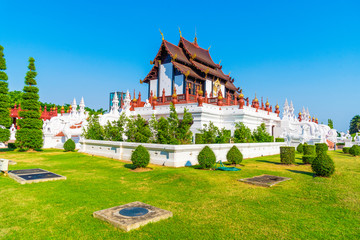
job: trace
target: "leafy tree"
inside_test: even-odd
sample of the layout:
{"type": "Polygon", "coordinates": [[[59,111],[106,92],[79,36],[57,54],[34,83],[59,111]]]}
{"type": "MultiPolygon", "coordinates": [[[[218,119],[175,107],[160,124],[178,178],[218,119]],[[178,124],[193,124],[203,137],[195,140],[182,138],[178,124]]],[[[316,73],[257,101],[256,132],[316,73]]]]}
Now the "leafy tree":
{"type": "Polygon", "coordinates": [[[155,116],[154,113],[149,121],[149,127],[152,134],[151,133],[150,142],[153,143],[157,143],[157,139],[158,139],[157,137],[159,125],[158,121],[155,116]]]}
{"type": "Polygon", "coordinates": [[[157,132],[156,137],[157,135],[157,143],[164,144],[170,144],[171,142],[171,137],[169,131],[170,125],[169,127],[169,122],[163,117],[161,117],[158,121],[158,125],[157,132]]]}
{"type": "Polygon", "coordinates": [[[353,117],[350,123],[350,127],[349,130],[350,134],[353,134],[358,132],[360,128],[360,115],[357,115],[353,117]]]}
{"type": "Polygon", "coordinates": [[[193,135],[190,129],[193,123],[193,118],[191,113],[185,108],[184,111],[183,118],[180,122],[177,129],[177,138],[181,145],[182,144],[190,144],[192,139],[192,135],[193,135]]]}
{"type": "Polygon", "coordinates": [[[152,133],[145,119],[140,116],[142,115],[139,115],[135,118],[133,117],[127,120],[127,130],[125,133],[127,137],[127,141],[129,142],[133,142],[148,143],[152,133]]]}
{"type": "Polygon", "coordinates": [[[266,126],[263,122],[253,133],[253,137],[256,141],[257,142],[272,142],[272,136],[268,133],[266,129],[266,126]]]}
{"type": "Polygon", "coordinates": [[[123,137],[124,132],[126,123],[126,116],[123,114],[121,114],[118,120],[111,123],[108,120],[108,122],[104,127],[104,138],[105,140],[114,141],[122,141],[124,140],[123,137]]]}
{"type": "Polygon", "coordinates": [[[176,111],[175,107],[171,102],[170,107],[170,114],[167,120],[168,120],[169,124],[169,131],[171,142],[171,144],[179,144],[179,140],[177,138],[177,134],[179,123],[180,123],[177,112],[176,111]]]}
{"type": "Polygon", "coordinates": [[[333,120],[332,119],[328,119],[328,126],[331,128],[329,129],[333,129],[333,120]]]}
{"type": "Polygon", "coordinates": [[[25,111],[21,111],[19,114],[22,119],[19,119],[18,122],[20,129],[16,133],[16,146],[23,150],[30,149],[39,149],[43,146],[42,129],[43,123],[40,118],[40,114],[39,109],[40,105],[37,84],[35,78],[37,75],[35,67],[35,59],[31,57],[29,59],[29,70],[26,75],[25,80],[25,86],[23,90],[24,92],[22,96],[22,109],[25,111]]]}
{"type": "Polygon", "coordinates": [[[204,124],[202,129],[198,129],[202,135],[202,137],[203,143],[208,144],[210,144],[215,143],[218,136],[219,131],[218,127],[213,124],[214,123],[210,121],[209,124],[210,125],[204,124]]]}
{"type": "Polygon", "coordinates": [[[13,90],[15,91],[9,91],[10,106],[12,109],[15,105],[16,103],[17,105],[21,104],[23,92],[21,91],[13,90]]]}
{"type": "Polygon", "coordinates": [[[10,136],[10,132],[8,128],[11,126],[11,121],[9,109],[8,85],[7,81],[8,79],[8,75],[3,71],[6,70],[6,63],[3,52],[4,48],[0,45],[0,126],[4,127],[6,129],[4,129],[0,127],[0,142],[4,142],[9,140],[10,136]]]}
{"type": "Polygon", "coordinates": [[[218,136],[216,137],[216,141],[214,142],[219,143],[229,143],[231,138],[231,131],[229,130],[224,129],[226,128],[222,128],[222,129],[218,131],[218,136]]]}
{"type": "Polygon", "coordinates": [[[99,118],[97,114],[92,114],[94,115],[90,115],[88,121],[88,125],[86,129],[84,128],[83,132],[83,136],[87,139],[98,140],[104,140],[104,128],[100,125],[99,120],[99,118]]]}
{"type": "Polygon", "coordinates": [[[252,134],[250,129],[247,127],[241,122],[235,124],[234,139],[235,143],[249,143],[253,142],[252,134]]]}

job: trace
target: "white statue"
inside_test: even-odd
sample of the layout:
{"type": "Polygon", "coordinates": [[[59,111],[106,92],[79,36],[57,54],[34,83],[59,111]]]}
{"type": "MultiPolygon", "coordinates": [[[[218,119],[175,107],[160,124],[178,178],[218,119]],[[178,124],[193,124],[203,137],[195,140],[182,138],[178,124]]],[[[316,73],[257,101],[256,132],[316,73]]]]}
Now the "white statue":
{"type": "Polygon", "coordinates": [[[144,106],[145,107],[151,107],[151,105],[148,99],[146,99],[144,106]]]}

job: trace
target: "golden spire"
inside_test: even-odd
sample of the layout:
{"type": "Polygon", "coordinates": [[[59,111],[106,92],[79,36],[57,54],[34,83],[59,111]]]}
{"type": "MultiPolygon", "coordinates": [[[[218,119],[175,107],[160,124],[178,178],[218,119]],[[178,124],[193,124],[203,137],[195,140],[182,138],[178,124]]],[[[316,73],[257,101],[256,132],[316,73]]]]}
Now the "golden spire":
{"type": "Polygon", "coordinates": [[[179,26],[180,39],[181,37],[182,39],[182,34],[179,26]]]}
{"type": "Polygon", "coordinates": [[[268,97],[266,101],[266,106],[269,106],[270,104],[268,101],[268,97]]]}
{"type": "Polygon", "coordinates": [[[222,60],[220,60],[219,65],[220,65],[222,60]]]}
{"type": "Polygon", "coordinates": [[[160,29],[159,30],[162,37],[162,40],[164,40],[164,36],[160,29]]]}
{"type": "Polygon", "coordinates": [[[242,94],[242,89],[240,89],[240,92],[239,97],[243,98],[244,96],[243,92],[242,94]]]}
{"type": "Polygon", "coordinates": [[[196,27],[195,29],[195,33],[194,44],[197,45],[197,38],[196,27]]]}
{"type": "Polygon", "coordinates": [[[211,46],[211,44],[208,49],[208,52],[210,50],[211,46]]]}

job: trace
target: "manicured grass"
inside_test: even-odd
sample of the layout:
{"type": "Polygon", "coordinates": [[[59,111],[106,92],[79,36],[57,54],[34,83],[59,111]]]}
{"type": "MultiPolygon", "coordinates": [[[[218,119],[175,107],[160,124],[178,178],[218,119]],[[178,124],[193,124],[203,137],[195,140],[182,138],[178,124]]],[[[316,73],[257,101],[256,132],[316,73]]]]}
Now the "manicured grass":
{"type": "Polygon", "coordinates": [[[133,172],[128,168],[129,163],[77,153],[67,153],[56,150],[47,150],[35,153],[0,152],[0,158],[6,158],[18,162],[9,169],[42,168],[66,176],[68,180],[21,185],[8,177],[0,176],[0,238],[5,239],[360,239],[360,157],[352,157],[339,152],[329,152],[335,161],[336,171],[332,178],[314,178],[309,165],[301,165],[301,155],[297,155],[296,164],[291,166],[281,165],[279,156],[264,157],[244,160],[242,170],[238,172],[209,171],[192,168],[170,168],[158,166],[150,166],[155,170],[148,172],[133,172]],[[139,229],[126,233],[119,230],[106,223],[92,217],[92,212],[135,201],[141,201],[173,212],[175,217],[147,225],[139,229]],[[271,188],[267,188],[245,184],[236,180],[263,174],[269,174],[293,178],[271,188]]]}

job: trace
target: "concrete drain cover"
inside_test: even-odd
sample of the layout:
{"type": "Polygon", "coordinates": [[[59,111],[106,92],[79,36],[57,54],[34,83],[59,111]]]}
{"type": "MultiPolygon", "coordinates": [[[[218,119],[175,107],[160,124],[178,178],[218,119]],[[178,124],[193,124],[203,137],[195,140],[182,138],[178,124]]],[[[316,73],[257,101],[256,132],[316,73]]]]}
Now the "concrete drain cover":
{"type": "Polygon", "coordinates": [[[9,171],[9,177],[13,178],[13,179],[22,184],[29,183],[33,183],[49,181],[58,180],[63,180],[67,178],[65,177],[57,174],[41,169],[26,169],[22,170],[15,170],[9,171]]]}
{"type": "Polygon", "coordinates": [[[292,179],[290,178],[282,177],[270,175],[260,175],[262,176],[257,176],[250,178],[241,179],[238,181],[240,181],[251,184],[267,187],[270,187],[281,182],[286,181],[292,179]]]}
{"type": "Polygon", "coordinates": [[[131,203],[106,209],[94,212],[93,215],[96,218],[100,219],[109,223],[116,227],[121,229],[125,231],[129,231],[140,227],[145,225],[151,222],[156,222],[163,219],[166,219],[173,216],[172,212],[162,209],[140,202],[133,202],[131,203]]]}

